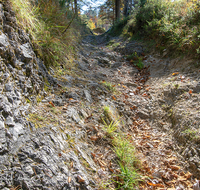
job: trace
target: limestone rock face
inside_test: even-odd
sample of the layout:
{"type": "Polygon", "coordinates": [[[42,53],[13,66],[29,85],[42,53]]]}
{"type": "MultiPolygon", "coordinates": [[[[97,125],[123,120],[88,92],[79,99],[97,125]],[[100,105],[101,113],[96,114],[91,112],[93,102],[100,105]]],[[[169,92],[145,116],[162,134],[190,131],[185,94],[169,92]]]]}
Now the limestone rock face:
{"type": "MultiPolygon", "coordinates": [[[[96,169],[95,164],[88,153],[88,147],[76,144],[76,148],[72,149],[67,141],[70,135],[68,131],[61,125],[56,127],[52,124],[41,129],[36,129],[36,125],[31,122],[27,119],[29,113],[33,110],[32,105],[37,104],[37,100],[42,94],[44,97],[48,94],[44,91],[44,78],[52,86],[57,85],[57,80],[49,74],[45,66],[41,60],[37,58],[33,50],[29,37],[16,23],[15,15],[8,2],[4,3],[0,2],[0,7],[0,170],[0,189],[14,188],[19,186],[23,189],[70,189],[74,190],[78,188],[85,189],[91,189],[90,184],[94,183],[89,176],[80,159],[75,150],[79,151],[82,156],[95,171],[96,169]],[[73,162],[73,170],[69,165],[73,162]],[[80,183],[77,182],[80,177],[82,179],[80,183]]],[[[79,115],[79,111],[69,107],[67,116],[79,123],[82,121],[79,115]]],[[[45,102],[51,101],[57,106],[63,106],[65,102],[60,97],[53,100],[48,98],[45,102]]],[[[88,91],[85,91],[86,98],[90,101],[93,101],[88,91]]],[[[75,137],[77,140],[81,137],[77,134],[75,137]]],[[[71,96],[74,98],[72,91],[71,96]]]]}

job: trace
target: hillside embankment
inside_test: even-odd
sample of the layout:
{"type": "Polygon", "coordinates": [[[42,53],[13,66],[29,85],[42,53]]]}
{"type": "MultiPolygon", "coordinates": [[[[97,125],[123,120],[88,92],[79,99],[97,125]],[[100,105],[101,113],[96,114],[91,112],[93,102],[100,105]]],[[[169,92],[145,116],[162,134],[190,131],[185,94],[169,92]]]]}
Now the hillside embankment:
{"type": "MultiPolygon", "coordinates": [[[[0,73],[0,163],[1,170],[0,177],[0,188],[5,189],[89,189],[115,189],[120,171],[118,162],[119,160],[114,149],[110,133],[114,130],[124,135],[135,149],[135,155],[139,161],[137,177],[143,180],[139,185],[140,189],[164,188],[179,189],[191,189],[193,185],[198,186],[195,180],[200,174],[199,167],[200,151],[199,142],[200,106],[199,102],[200,96],[199,70],[191,66],[190,60],[177,60],[164,59],[161,55],[146,54],[145,45],[137,42],[128,42],[116,37],[111,39],[119,44],[114,49],[109,49],[108,36],[87,36],[81,43],[77,50],[77,58],[72,65],[64,69],[60,67],[58,71],[50,67],[48,71],[44,64],[35,54],[29,37],[17,24],[15,14],[8,3],[0,2],[0,11],[1,30],[0,37],[0,54],[1,58],[0,73]],[[142,69],[134,66],[132,62],[127,60],[124,56],[135,52],[143,57],[143,62],[146,67],[142,69]],[[109,124],[112,120],[120,122],[115,129],[105,130],[105,122],[109,124]]],[[[126,183],[121,180],[121,184],[126,183]]]]}

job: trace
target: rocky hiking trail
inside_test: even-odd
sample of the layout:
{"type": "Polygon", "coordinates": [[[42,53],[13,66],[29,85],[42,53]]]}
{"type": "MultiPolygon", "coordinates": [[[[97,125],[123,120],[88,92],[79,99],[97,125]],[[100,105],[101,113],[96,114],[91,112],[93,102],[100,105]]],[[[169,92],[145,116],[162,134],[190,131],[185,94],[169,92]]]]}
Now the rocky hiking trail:
{"type": "MultiPolygon", "coordinates": [[[[119,46],[115,48],[115,52],[109,50],[102,41],[104,41],[106,37],[90,37],[86,38],[85,43],[97,41],[98,46],[92,46],[89,44],[83,55],[84,64],[78,62],[79,67],[84,71],[89,70],[91,78],[94,74],[92,72],[96,73],[96,77],[103,74],[101,79],[104,84],[108,80],[118,93],[112,95],[99,97],[99,101],[104,102],[102,105],[107,105],[112,106],[118,110],[119,114],[123,117],[124,125],[122,129],[131,140],[136,148],[138,157],[142,165],[140,170],[141,174],[147,177],[140,185],[140,189],[188,189],[192,188],[194,183],[196,188],[198,185],[193,178],[192,173],[198,176],[198,135],[198,131],[195,131],[195,137],[188,133],[199,126],[199,90],[200,85],[199,80],[199,70],[192,72],[189,65],[184,65],[186,72],[179,72],[184,68],[179,66],[179,60],[174,60],[169,63],[169,59],[164,59],[147,55],[143,58],[146,64],[145,68],[141,70],[133,66],[132,62],[125,59],[123,55],[135,53],[144,55],[142,44],[135,42],[125,42],[121,41],[119,46]],[[189,126],[182,128],[181,124],[185,126],[189,119],[192,124],[191,130],[189,126]],[[186,112],[190,113],[190,117],[185,117],[186,112]],[[186,69],[190,69],[190,74],[186,69]],[[187,104],[194,104],[191,106],[187,104]]],[[[117,38],[115,39],[118,43],[120,39],[117,38]]]]}
{"type": "Polygon", "coordinates": [[[200,163],[199,127],[200,121],[200,95],[199,70],[192,67],[190,60],[171,59],[148,52],[144,44],[135,41],[129,42],[119,38],[113,38],[107,35],[97,36],[87,36],[77,47],[77,58],[72,65],[64,67],[47,69],[41,60],[34,53],[29,37],[17,24],[15,15],[8,2],[0,2],[0,19],[2,24],[0,36],[0,54],[1,58],[0,73],[0,188],[5,190],[12,189],[56,189],[68,190],[89,189],[117,189],[117,182],[125,183],[125,179],[118,178],[121,173],[116,152],[113,145],[113,139],[110,134],[113,130],[117,133],[122,134],[135,149],[134,163],[138,173],[136,177],[140,179],[137,189],[199,189],[200,163]],[[145,67],[141,69],[135,67],[132,60],[126,59],[126,55],[130,55],[136,52],[142,57],[145,67]],[[110,128],[110,131],[104,129],[106,125],[113,121],[118,123],[117,128],[110,128]]]}

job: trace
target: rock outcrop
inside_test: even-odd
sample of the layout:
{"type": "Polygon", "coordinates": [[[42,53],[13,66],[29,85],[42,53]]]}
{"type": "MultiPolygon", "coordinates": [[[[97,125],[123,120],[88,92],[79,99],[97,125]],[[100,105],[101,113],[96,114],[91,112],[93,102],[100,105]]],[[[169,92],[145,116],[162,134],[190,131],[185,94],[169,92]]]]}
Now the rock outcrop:
{"type": "MultiPolygon", "coordinates": [[[[57,80],[50,75],[42,62],[35,54],[28,35],[17,25],[15,15],[10,6],[9,2],[4,3],[0,2],[0,24],[1,22],[0,34],[0,113],[0,189],[5,189],[17,187],[24,189],[87,189],[91,189],[90,184],[96,184],[90,177],[82,163],[80,163],[80,156],[87,160],[95,172],[96,166],[87,154],[84,149],[88,149],[87,145],[78,146],[76,143],[77,153],[72,149],[68,141],[71,137],[65,126],[60,125],[56,127],[50,124],[40,129],[36,129],[37,121],[35,124],[27,120],[28,114],[32,111],[32,105],[37,104],[37,95],[45,97],[47,94],[44,89],[44,81],[48,81],[51,86],[57,85],[57,80]]],[[[78,122],[80,121],[77,111],[73,109],[69,110],[71,117],[78,122]]],[[[76,141],[84,135],[77,131],[75,137],[76,141]]],[[[59,104],[59,100],[55,100],[54,105],[59,104]]],[[[86,90],[86,98],[90,99],[89,95],[86,90]]]]}

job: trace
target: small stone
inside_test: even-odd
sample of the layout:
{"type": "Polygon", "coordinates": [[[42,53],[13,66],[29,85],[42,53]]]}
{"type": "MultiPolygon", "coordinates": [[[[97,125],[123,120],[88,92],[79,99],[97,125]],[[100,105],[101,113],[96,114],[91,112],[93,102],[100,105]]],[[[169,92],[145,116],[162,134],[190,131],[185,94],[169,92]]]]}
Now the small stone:
{"type": "Polygon", "coordinates": [[[116,62],[112,64],[111,67],[112,68],[118,68],[122,66],[122,62],[116,62]]]}
{"type": "Polygon", "coordinates": [[[5,89],[7,92],[11,92],[13,89],[13,87],[11,83],[7,83],[6,85],[5,83],[5,89]]]}
{"type": "Polygon", "coordinates": [[[9,127],[13,127],[15,123],[14,124],[14,120],[13,117],[9,116],[6,118],[5,124],[9,126],[9,127]]]}
{"type": "Polygon", "coordinates": [[[63,99],[56,99],[52,100],[52,101],[55,106],[63,106],[64,104],[62,100],[63,99]]]}
{"type": "Polygon", "coordinates": [[[103,67],[108,66],[110,66],[110,60],[108,58],[100,57],[98,58],[99,64],[99,65],[103,67]]]}
{"type": "Polygon", "coordinates": [[[149,118],[149,114],[147,110],[143,109],[144,110],[139,110],[137,114],[138,114],[138,116],[142,119],[148,119],[149,118]]]}
{"type": "Polygon", "coordinates": [[[35,173],[34,172],[31,166],[29,165],[25,166],[22,167],[22,168],[24,172],[28,174],[30,176],[31,176],[35,173]]]}
{"type": "Polygon", "coordinates": [[[11,127],[9,129],[10,132],[13,136],[14,141],[16,141],[18,139],[19,135],[20,135],[24,134],[23,125],[22,125],[19,123],[13,123],[15,124],[11,127]]]}
{"type": "Polygon", "coordinates": [[[92,103],[93,101],[91,96],[88,90],[84,90],[84,93],[86,98],[88,102],[92,103]]]}
{"type": "Polygon", "coordinates": [[[131,87],[135,87],[139,86],[135,83],[127,82],[129,83],[125,83],[126,86],[131,87]]]}
{"type": "Polygon", "coordinates": [[[20,48],[22,52],[22,58],[23,60],[21,61],[25,61],[27,63],[32,60],[33,60],[34,52],[32,50],[32,48],[31,48],[29,43],[28,43],[21,45],[20,48]]]}
{"type": "Polygon", "coordinates": [[[71,98],[75,100],[78,100],[79,96],[77,93],[73,92],[71,92],[68,96],[68,98],[71,98]]]}

